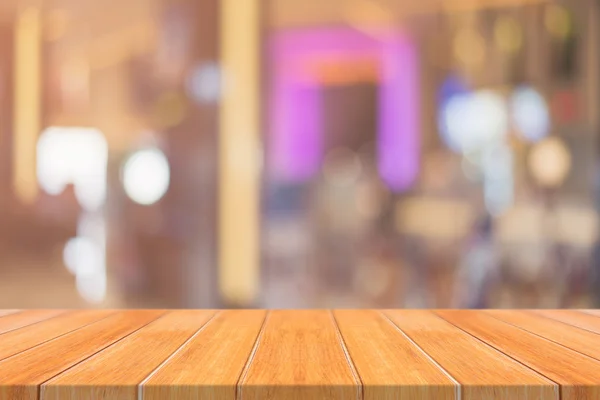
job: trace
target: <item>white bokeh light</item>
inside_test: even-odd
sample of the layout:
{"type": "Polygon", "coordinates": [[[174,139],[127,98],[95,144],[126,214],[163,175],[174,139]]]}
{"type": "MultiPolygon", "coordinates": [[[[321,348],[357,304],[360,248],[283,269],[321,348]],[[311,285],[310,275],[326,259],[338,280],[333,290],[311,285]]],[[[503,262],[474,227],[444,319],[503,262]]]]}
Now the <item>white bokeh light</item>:
{"type": "Polygon", "coordinates": [[[68,270],[75,275],[96,273],[101,272],[105,269],[102,262],[104,258],[103,251],[94,241],[86,237],[74,237],[69,240],[65,246],[63,253],[64,262],[68,270]]]}
{"type": "Polygon", "coordinates": [[[511,99],[511,107],[513,123],[519,135],[524,139],[530,141],[535,142],[543,138],[549,133],[550,127],[550,117],[547,104],[542,95],[534,89],[530,87],[521,87],[514,92],[511,99]]]}
{"type": "Polygon", "coordinates": [[[505,100],[493,91],[483,90],[470,94],[460,94],[452,97],[445,105],[442,111],[441,121],[447,134],[450,147],[455,150],[465,153],[479,150],[492,143],[500,141],[504,138],[508,130],[508,114],[505,100]]]}
{"type": "Polygon", "coordinates": [[[80,295],[88,302],[97,304],[102,303],[106,296],[107,288],[107,280],[106,273],[103,271],[93,273],[81,273],[76,276],[76,287],[80,295]]]}
{"type": "Polygon", "coordinates": [[[187,87],[189,94],[197,101],[201,103],[208,103],[218,101],[221,95],[221,86],[222,73],[219,64],[213,62],[208,63],[197,66],[192,72],[188,78],[187,87]]]}
{"type": "Polygon", "coordinates": [[[122,175],[123,183],[126,194],[135,202],[142,205],[150,205],[156,203],[164,196],[168,189],[170,181],[170,170],[168,161],[163,152],[157,148],[140,150],[136,152],[128,158],[123,166],[122,175]]]}
{"type": "Polygon", "coordinates": [[[51,127],[43,131],[37,143],[37,177],[40,185],[45,192],[52,195],[59,195],[69,183],[74,185],[76,197],[79,203],[85,210],[92,211],[99,209],[104,203],[106,198],[106,176],[108,156],[108,145],[102,133],[96,129],[90,128],[68,127],[51,127]]]}

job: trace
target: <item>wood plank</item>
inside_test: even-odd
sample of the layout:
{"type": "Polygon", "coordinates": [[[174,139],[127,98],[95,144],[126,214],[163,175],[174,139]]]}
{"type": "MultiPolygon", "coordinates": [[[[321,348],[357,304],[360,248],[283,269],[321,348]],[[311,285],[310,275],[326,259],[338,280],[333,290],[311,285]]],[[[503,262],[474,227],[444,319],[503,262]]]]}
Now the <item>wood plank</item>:
{"type": "Polygon", "coordinates": [[[538,372],[560,385],[561,400],[583,400],[600,398],[600,363],[593,359],[558,344],[506,323],[482,312],[472,311],[440,310],[435,312],[441,317],[538,372]]]}
{"type": "Polygon", "coordinates": [[[531,310],[535,313],[570,325],[596,333],[600,333],[600,318],[597,316],[573,310],[531,310]]]}
{"type": "Polygon", "coordinates": [[[162,315],[164,311],[158,310],[121,311],[114,315],[15,355],[0,362],[0,400],[29,399],[33,400],[38,398],[39,385],[110,345],[162,315]]]}
{"type": "Polygon", "coordinates": [[[229,310],[221,313],[214,318],[162,366],[146,379],[140,386],[143,400],[177,399],[181,400],[194,399],[233,400],[236,395],[236,386],[243,369],[247,362],[265,319],[266,311],[260,310],[229,310]]]}
{"type": "Polygon", "coordinates": [[[0,310],[0,317],[3,316],[16,313],[20,311],[21,310],[0,310]]]}
{"type": "Polygon", "coordinates": [[[391,399],[458,399],[459,385],[441,369],[423,352],[395,327],[387,318],[375,311],[335,310],[334,315],[351,359],[355,365],[363,385],[364,400],[391,399]]]}
{"type": "Polygon", "coordinates": [[[170,356],[204,325],[216,312],[209,310],[177,310],[169,313],[149,324],[108,348],[73,367],[42,385],[41,392],[44,400],[81,399],[137,400],[138,385],[155,369],[170,356]]]}
{"type": "Polygon", "coordinates": [[[526,311],[489,310],[487,313],[501,320],[553,341],[576,351],[594,358],[600,361],[600,335],[568,324],[526,311]]]}
{"type": "Polygon", "coordinates": [[[596,310],[587,309],[583,310],[577,310],[579,311],[594,315],[599,316],[600,316],[600,310],[596,310]]]}
{"type": "Polygon", "coordinates": [[[24,328],[11,331],[0,335],[0,360],[4,359],[26,350],[34,347],[42,343],[102,319],[114,313],[114,311],[102,310],[94,310],[92,311],[80,311],[68,312],[47,320],[42,321],[24,328]]]}
{"type": "Polygon", "coordinates": [[[0,318],[0,334],[24,327],[53,317],[65,312],[67,310],[30,310],[6,315],[0,318]]]}
{"type": "Polygon", "coordinates": [[[455,379],[461,384],[462,399],[476,400],[481,399],[513,400],[538,399],[558,399],[558,385],[475,338],[429,311],[407,310],[390,310],[384,312],[400,329],[455,379]]]}
{"type": "Polygon", "coordinates": [[[338,331],[331,312],[323,310],[277,310],[271,312],[267,319],[251,361],[240,382],[239,393],[244,400],[295,399],[359,399],[361,395],[361,385],[352,365],[346,354],[338,331]]]}

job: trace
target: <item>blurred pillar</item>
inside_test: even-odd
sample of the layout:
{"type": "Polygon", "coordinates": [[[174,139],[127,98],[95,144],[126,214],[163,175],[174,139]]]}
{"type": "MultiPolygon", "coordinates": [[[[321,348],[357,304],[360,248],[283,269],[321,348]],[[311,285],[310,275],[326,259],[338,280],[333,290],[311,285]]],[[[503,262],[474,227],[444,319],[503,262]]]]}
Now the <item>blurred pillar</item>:
{"type": "Polygon", "coordinates": [[[35,168],[36,147],[37,137],[40,131],[41,95],[40,85],[41,77],[41,12],[39,8],[31,6],[20,11],[17,17],[14,34],[14,99],[13,176],[16,195],[25,203],[31,203],[36,199],[38,189],[35,168]]]}
{"type": "Polygon", "coordinates": [[[9,201],[8,196],[11,191],[11,174],[12,168],[11,163],[12,137],[11,133],[12,129],[12,103],[9,93],[13,92],[12,62],[13,58],[13,23],[7,19],[0,19],[0,195],[0,210],[5,210],[5,204],[9,201]]]}
{"type": "Polygon", "coordinates": [[[257,298],[259,282],[259,138],[260,123],[259,100],[260,0],[222,0],[221,5],[221,55],[224,77],[223,93],[220,117],[219,166],[219,286],[223,301],[229,304],[239,306],[249,305],[257,298]]]}
{"type": "MultiPolygon", "coordinates": [[[[599,35],[600,31],[600,0],[591,0],[588,16],[589,20],[589,41],[587,49],[588,63],[587,85],[590,89],[589,106],[589,113],[590,123],[593,130],[596,146],[596,163],[595,178],[596,186],[595,197],[596,211],[600,213],[600,112],[598,108],[600,101],[600,66],[600,52],[597,50],[600,45],[599,35]]],[[[595,245],[592,254],[592,285],[591,289],[592,295],[592,307],[600,307],[600,238],[596,238],[595,245]]]]}

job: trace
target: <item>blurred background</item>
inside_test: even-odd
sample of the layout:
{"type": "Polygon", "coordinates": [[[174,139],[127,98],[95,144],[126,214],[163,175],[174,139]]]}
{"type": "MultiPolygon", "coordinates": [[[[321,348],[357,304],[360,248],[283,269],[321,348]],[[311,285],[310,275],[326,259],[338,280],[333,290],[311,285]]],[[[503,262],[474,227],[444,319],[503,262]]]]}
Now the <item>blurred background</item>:
{"type": "Polygon", "coordinates": [[[600,145],[600,0],[577,0],[1,0],[0,5],[0,308],[59,307],[199,308],[220,307],[303,308],[347,307],[400,308],[590,308],[600,306],[600,145]]]}

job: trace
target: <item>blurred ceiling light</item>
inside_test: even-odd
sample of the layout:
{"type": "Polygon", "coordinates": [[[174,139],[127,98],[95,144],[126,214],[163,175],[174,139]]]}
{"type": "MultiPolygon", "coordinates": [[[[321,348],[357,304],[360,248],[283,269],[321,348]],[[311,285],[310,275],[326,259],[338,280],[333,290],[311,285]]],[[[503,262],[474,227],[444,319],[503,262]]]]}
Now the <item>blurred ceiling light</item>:
{"type": "Polygon", "coordinates": [[[458,150],[463,153],[476,151],[491,143],[503,140],[508,130],[508,115],[505,101],[499,94],[488,90],[483,90],[472,94],[463,94],[452,97],[444,106],[441,117],[444,130],[447,134],[447,138],[450,148],[458,150]]]}
{"type": "Polygon", "coordinates": [[[478,67],[483,63],[485,55],[485,41],[481,34],[472,28],[461,28],[454,38],[453,49],[455,58],[460,62],[470,67],[478,67]]]}
{"type": "Polygon", "coordinates": [[[551,4],[546,7],[544,18],[544,23],[547,30],[555,37],[563,40],[569,37],[572,32],[572,22],[570,14],[566,8],[556,4],[551,4]]]}
{"type": "Polygon", "coordinates": [[[531,173],[535,180],[543,187],[552,188],[561,185],[569,173],[571,166],[571,156],[569,151],[565,144],[559,139],[555,137],[549,137],[536,144],[531,150],[528,161],[528,165],[531,173]]]}
{"type": "Polygon", "coordinates": [[[494,25],[494,38],[497,45],[501,50],[507,53],[514,53],[521,49],[523,42],[523,31],[518,21],[513,18],[504,16],[497,19],[494,25]]]}
{"type": "Polygon", "coordinates": [[[199,103],[210,103],[218,101],[221,95],[221,86],[222,72],[218,63],[214,62],[211,62],[199,65],[193,70],[188,79],[187,84],[187,90],[192,98],[199,103]]]}
{"type": "Polygon", "coordinates": [[[511,111],[514,125],[517,131],[522,138],[529,141],[535,142],[543,138],[549,133],[550,127],[550,117],[547,104],[545,100],[541,94],[533,88],[527,86],[523,86],[515,90],[511,98],[511,111]]]}
{"type": "Polygon", "coordinates": [[[355,183],[359,178],[362,171],[362,164],[357,154],[352,150],[345,148],[337,148],[328,153],[324,161],[323,173],[328,182],[340,186],[346,186],[355,183]]]}
{"type": "Polygon", "coordinates": [[[125,191],[128,196],[135,202],[142,205],[151,205],[157,202],[164,196],[168,189],[170,181],[170,170],[168,161],[163,152],[157,148],[140,150],[134,153],[128,158],[123,166],[122,173],[122,178],[125,191]]]}
{"type": "Polygon", "coordinates": [[[52,195],[59,195],[69,183],[74,185],[76,198],[81,206],[88,211],[96,210],[103,205],[106,197],[106,175],[108,156],[108,145],[104,136],[99,130],[91,128],[67,127],[50,127],[43,131],[37,142],[37,175],[38,181],[43,190],[52,195]]]}

